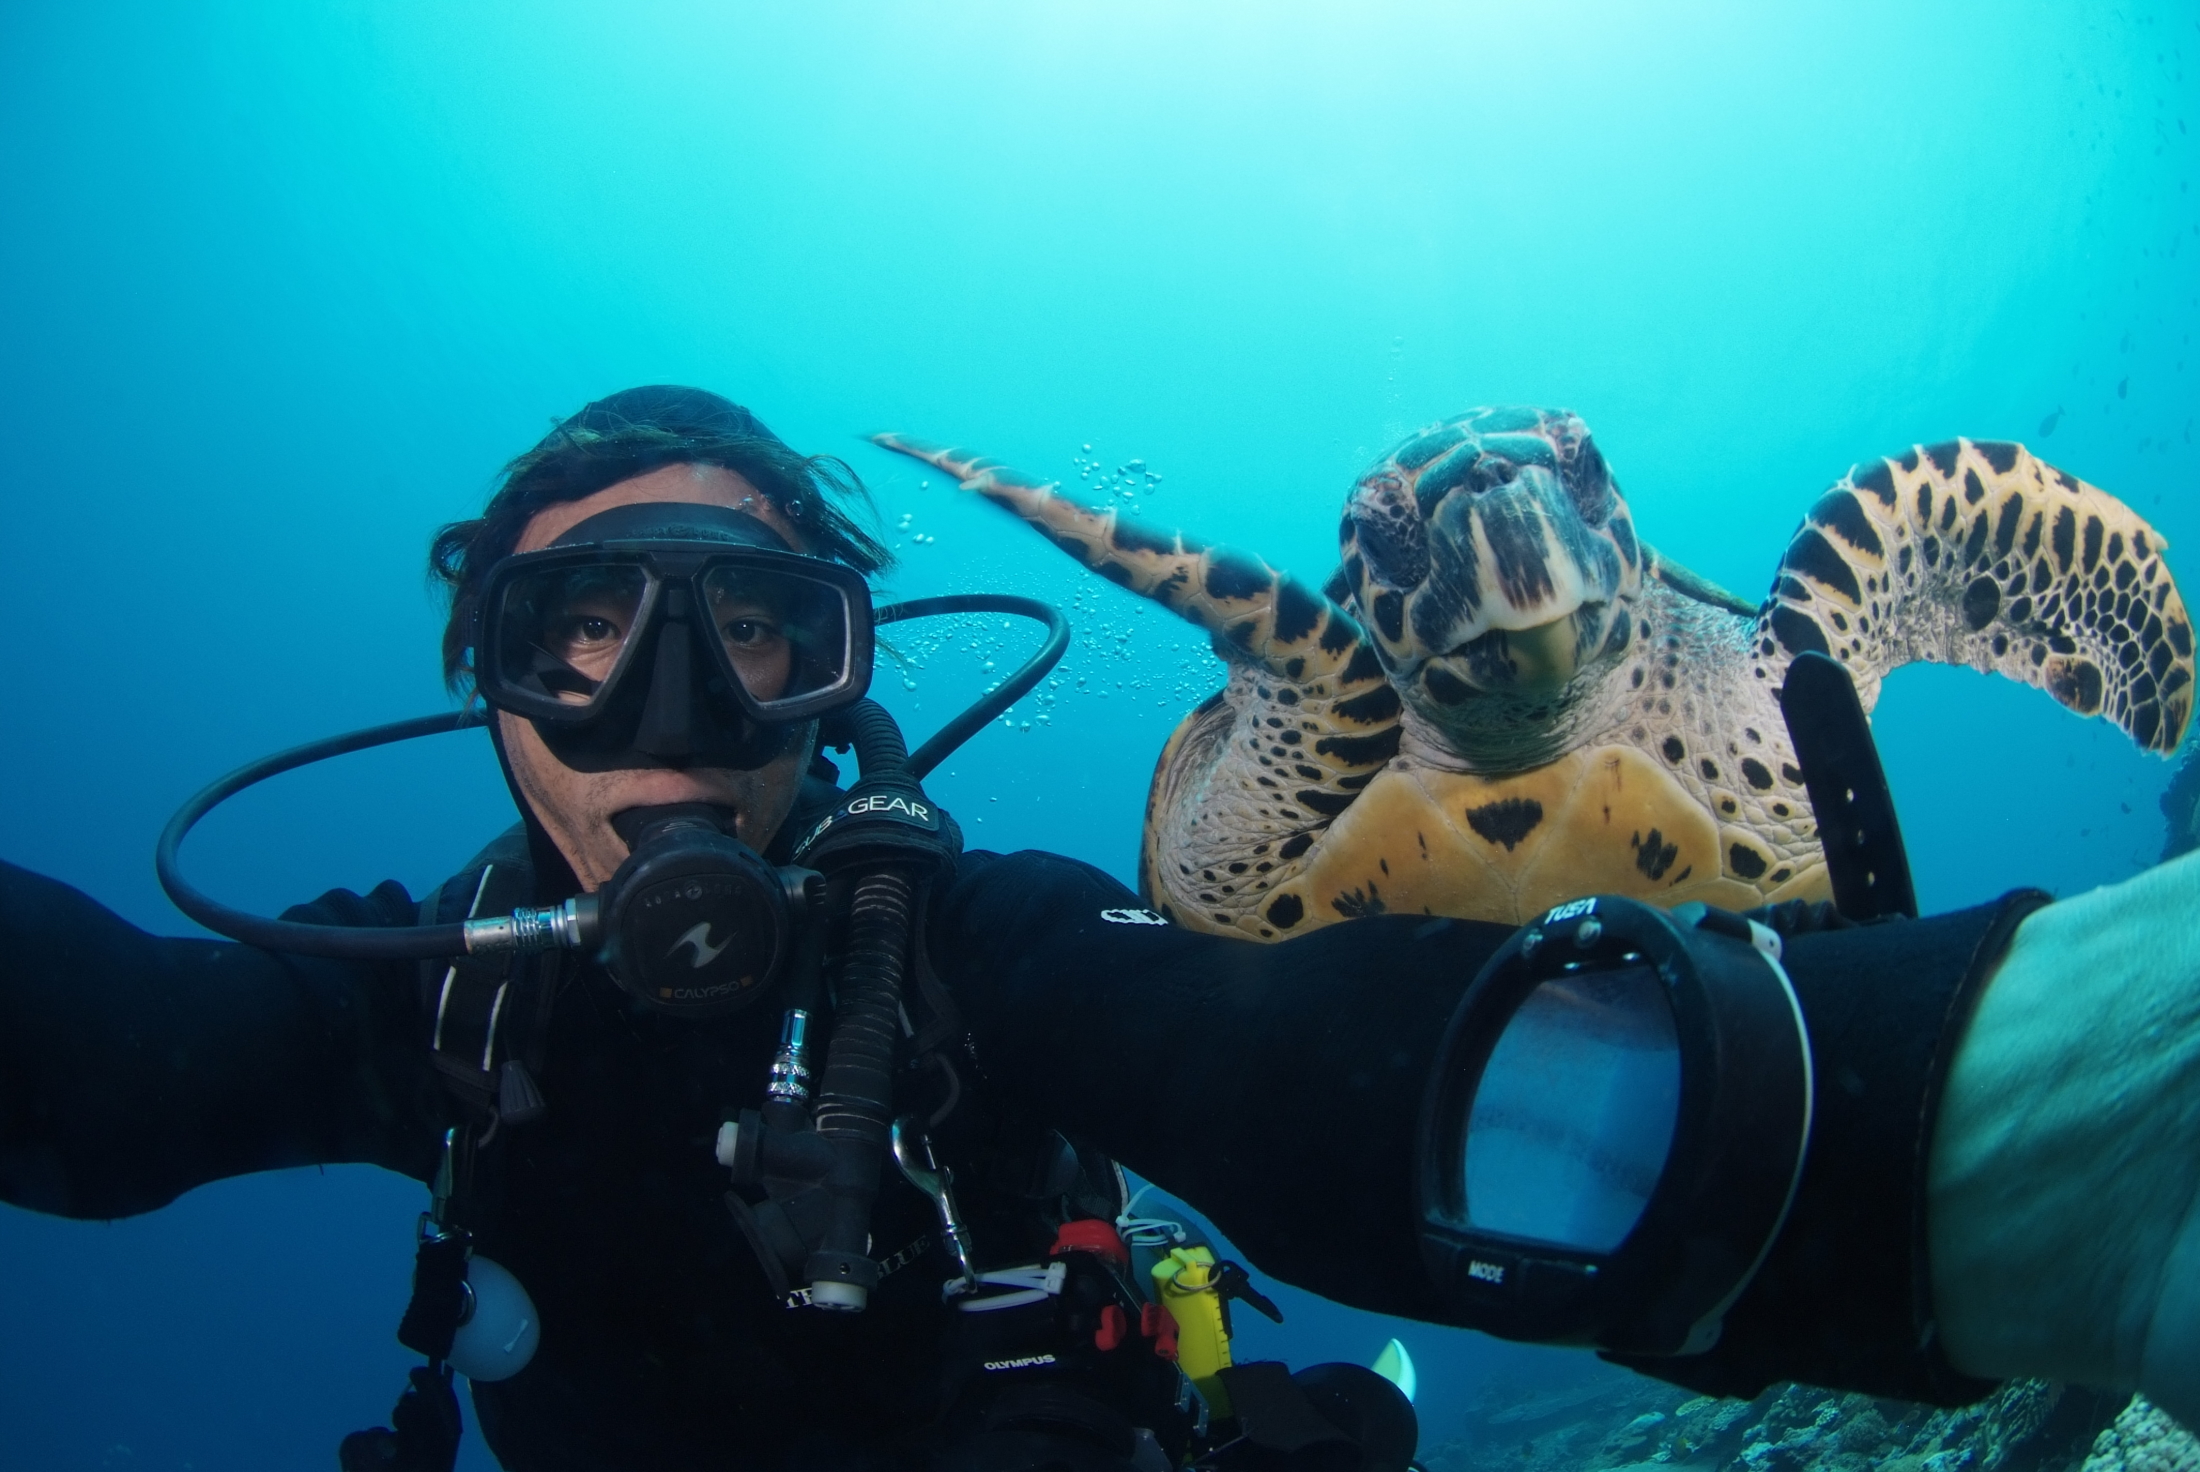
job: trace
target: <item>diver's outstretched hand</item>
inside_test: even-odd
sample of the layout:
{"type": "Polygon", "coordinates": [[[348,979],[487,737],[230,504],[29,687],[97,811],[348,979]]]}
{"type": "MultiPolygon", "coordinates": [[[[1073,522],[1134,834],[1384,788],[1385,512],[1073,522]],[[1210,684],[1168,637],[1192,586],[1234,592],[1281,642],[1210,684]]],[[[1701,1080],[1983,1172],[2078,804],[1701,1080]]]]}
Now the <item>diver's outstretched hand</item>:
{"type": "Polygon", "coordinates": [[[1944,1346],[1958,1368],[1988,1378],[2031,1376],[2141,1391],[2189,1427],[2200,1427],[2200,997],[2200,853],[2048,907],[2026,918],[1958,1046],[1939,1114],[1930,1158],[1928,1223],[1935,1304],[1944,1346]]]}
{"type": "Polygon", "coordinates": [[[393,1428],[375,1428],[346,1435],[339,1449],[340,1472],[453,1472],[463,1425],[449,1367],[418,1366],[409,1371],[409,1384],[392,1413],[393,1428]]]}

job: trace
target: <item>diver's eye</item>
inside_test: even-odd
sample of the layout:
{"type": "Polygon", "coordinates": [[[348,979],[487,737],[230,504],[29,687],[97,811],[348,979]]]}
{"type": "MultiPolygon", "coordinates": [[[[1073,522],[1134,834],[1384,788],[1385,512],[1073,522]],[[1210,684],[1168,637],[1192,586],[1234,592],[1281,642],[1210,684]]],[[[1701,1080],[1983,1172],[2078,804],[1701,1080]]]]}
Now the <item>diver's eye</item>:
{"type": "Polygon", "coordinates": [[[557,646],[572,652],[583,652],[618,643],[624,633],[618,625],[609,619],[593,615],[579,615],[567,619],[557,631],[554,641],[557,646]]]}
{"type": "Polygon", "coordinates": [[[761,619],[749,618],[732,619],[721,626],[722,638],[729,648],[748,649],[757,648],[776,640],[779,632],[775,626],[761,619]]]}

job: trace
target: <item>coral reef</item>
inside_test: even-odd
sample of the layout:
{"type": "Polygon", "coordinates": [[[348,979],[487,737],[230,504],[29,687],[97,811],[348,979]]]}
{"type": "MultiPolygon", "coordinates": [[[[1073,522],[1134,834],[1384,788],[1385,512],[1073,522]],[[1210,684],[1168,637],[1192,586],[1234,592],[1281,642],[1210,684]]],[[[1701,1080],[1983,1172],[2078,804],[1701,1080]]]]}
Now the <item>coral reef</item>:
{"type": "Polygon", "coordinates": [[[2101,1433],[2081,1472],[2200,1472],[2200,1441],[2165,1413],[2141,1397],[2134,1397],[2109,1428],[2101,1433]]]}
{"type": "Polygon", "coordinates": [[[1788,1384],[1749,1402],[1700,1398],[1653,1380],[1612,1380],[1540,1394],[1494,1393],[1470,1414],[1465,1434],[1422,1453],[1430,1472],[1860,1472],[2200,1472],[2200,1442],[2144,1400],[2035,1381],[2014,1382],[1974,1406],[1948,1410],[1788,1384]]]}

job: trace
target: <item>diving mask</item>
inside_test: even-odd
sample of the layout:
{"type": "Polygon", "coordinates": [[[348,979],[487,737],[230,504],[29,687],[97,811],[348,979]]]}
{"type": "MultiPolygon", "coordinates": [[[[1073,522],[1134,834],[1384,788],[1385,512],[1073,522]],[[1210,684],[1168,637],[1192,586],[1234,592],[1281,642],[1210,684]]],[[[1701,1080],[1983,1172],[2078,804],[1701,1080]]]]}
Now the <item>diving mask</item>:
{"type": "Polygon", "coordinates": [[[588,768],[627,750],[672,764],[757,765],[760,745],[777,751],[779,731],[859,700],[869,687],[875,643],[868,587],[853,569],[792,551],[771,527],[747,513],[713,505],[653,502],[616,507],[583,520],[546,549],[512,555],[492,569],[482,591],[474,651],[478,689],[488,704],[531,720],[563,760],[588,768]]]}

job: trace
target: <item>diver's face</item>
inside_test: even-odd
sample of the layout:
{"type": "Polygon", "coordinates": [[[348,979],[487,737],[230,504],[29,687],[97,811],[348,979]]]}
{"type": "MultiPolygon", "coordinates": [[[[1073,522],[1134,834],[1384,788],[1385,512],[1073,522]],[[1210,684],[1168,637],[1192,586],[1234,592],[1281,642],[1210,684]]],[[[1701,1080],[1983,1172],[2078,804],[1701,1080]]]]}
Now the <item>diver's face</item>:
{"type": "MultiPolygon", "coordinates": [[[[809,740],[794,742],[768,765],[752,770],[665,766],[582,772],[566,766],[549,750],[529,720],[498,711],[499,730],[516,784],[585,889],[598,889],[627,857],[627,846],[610,825],[613,815],[632,808],[699,802],[733,809],[738,837],[755,850],[766,847],[791,810],[813,747],[809,740]]],[[[538,513],[526,526],[514,551],[538,551],[588,517],[621,505],[651,502],[711,503],[749,513],[770,526],[796,550],[805,550],[798,532],[771,501],[740,474],[720,466],[670,465],[538,513]]],[[[746,675],[752,663],[786,658],[757,632],[766,620],[722,609],[716,621],[729,638],[756,646],[728,650],[746,675]]],[[[751,691],[775,688],[769,671],[757,667],[751,691]]]]}

